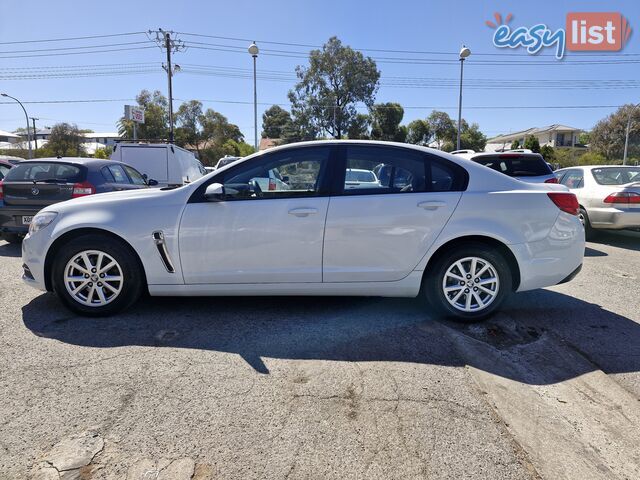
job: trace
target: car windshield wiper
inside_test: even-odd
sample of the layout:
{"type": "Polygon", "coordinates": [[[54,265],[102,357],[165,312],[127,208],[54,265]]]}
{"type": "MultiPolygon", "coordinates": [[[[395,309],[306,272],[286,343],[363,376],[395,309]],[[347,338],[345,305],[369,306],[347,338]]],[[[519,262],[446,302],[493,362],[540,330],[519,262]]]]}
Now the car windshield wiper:
{"type": "Polygon", "coordinates": [[[34,184],[39,183],[67,183],[67,180],[65,179],[53,178],[47,178],[45,179],[33,180],[33,182],[34,184]]]}

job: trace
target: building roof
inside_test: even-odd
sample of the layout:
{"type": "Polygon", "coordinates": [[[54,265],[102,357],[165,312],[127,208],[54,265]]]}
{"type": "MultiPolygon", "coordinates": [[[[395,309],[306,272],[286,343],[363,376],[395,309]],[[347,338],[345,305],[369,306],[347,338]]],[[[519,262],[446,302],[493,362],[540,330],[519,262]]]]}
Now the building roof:
{"type": "Polygon", "coordinates": [[[20,138],[20,136],[16,134],[9,132],[1,130],[0,131],[0,137],[16,138],[20,138]]]}
{"type": "Polygon", "coordinates": [[[486,143],[502,143],[520,139],[527,136],[546,133],[554,131],[564,131],[581,132],[581,129],[559,124],[553,124],[542,127],[534,127],[524,130],[501,135],[488,139],[486,143]]]}
{"type": "Polygon", "coordinates": [[[121,138],[121,135],[117,132],[88,132],[81,134],[85,137],[90,138],[121,138]]]}
{"type": "Polygon", "coordinates": [[[259,151],[265,150],[279,145],[280,141],[280,139],[263,138],[260,139],[259,147],[259,151]]]}

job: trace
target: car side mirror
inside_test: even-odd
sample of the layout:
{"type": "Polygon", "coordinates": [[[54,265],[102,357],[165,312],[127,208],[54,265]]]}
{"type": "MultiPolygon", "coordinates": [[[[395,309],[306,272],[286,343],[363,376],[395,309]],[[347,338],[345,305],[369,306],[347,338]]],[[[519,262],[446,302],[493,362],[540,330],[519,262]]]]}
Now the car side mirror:
{"type": "Polygon", "coordinates": [[[283,180],[286,184],[287,183],[290,181],[290,177],[285,175],[284,177],[283,175],[283,180]]]}
{"type": "Polygon", "coordinates": [[[148,179],[147,181],[147,185],[150,186],[157,186],[159,184],[157,180],[153,179],[148,179]]]}
{"type": "Polygon", "coordinates": [[[223,201],[225,193],[225,189],[223,185],[219,183],[213,183],[208,185],[205,191],[204,196],[206,200],[211,201],[223,201]]]}

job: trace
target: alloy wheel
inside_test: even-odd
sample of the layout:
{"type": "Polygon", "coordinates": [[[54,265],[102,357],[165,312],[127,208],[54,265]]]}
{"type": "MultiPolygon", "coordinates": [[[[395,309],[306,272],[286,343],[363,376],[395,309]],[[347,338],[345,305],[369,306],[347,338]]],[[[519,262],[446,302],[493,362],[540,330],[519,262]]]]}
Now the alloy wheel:
{"type": "Polygon", "coordinates": [[[114,301],[122,291],[124,280],[122,268],[112,256],[99,250],[86,250],[74,255],[67,263],[64,270],[64,284],[69,295],[77,302],[90,307],[102,307],[114,301]]]}
{"type": "Polygon", "coordinates": [[[466,257],[456,261],[446,269],[442,283],[443,293],[448,303],[456,309],[463,312],[477,312],[485,309],[496,299],[500,287],[500,283],[496,268],[488,260],[478,257],[466,257]]]}

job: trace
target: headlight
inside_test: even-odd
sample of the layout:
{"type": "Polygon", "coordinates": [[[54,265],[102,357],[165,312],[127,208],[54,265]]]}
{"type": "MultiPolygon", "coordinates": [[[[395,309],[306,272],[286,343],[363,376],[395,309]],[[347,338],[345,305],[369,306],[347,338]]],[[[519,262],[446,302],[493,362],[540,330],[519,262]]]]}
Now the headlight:
{"type": "Polygon", "coordinates": [[[29,226],[29,234],[31,235],[51,224],[58,214],[55,212],[43,212],[35,215],[32,220],[29,226]]]}

